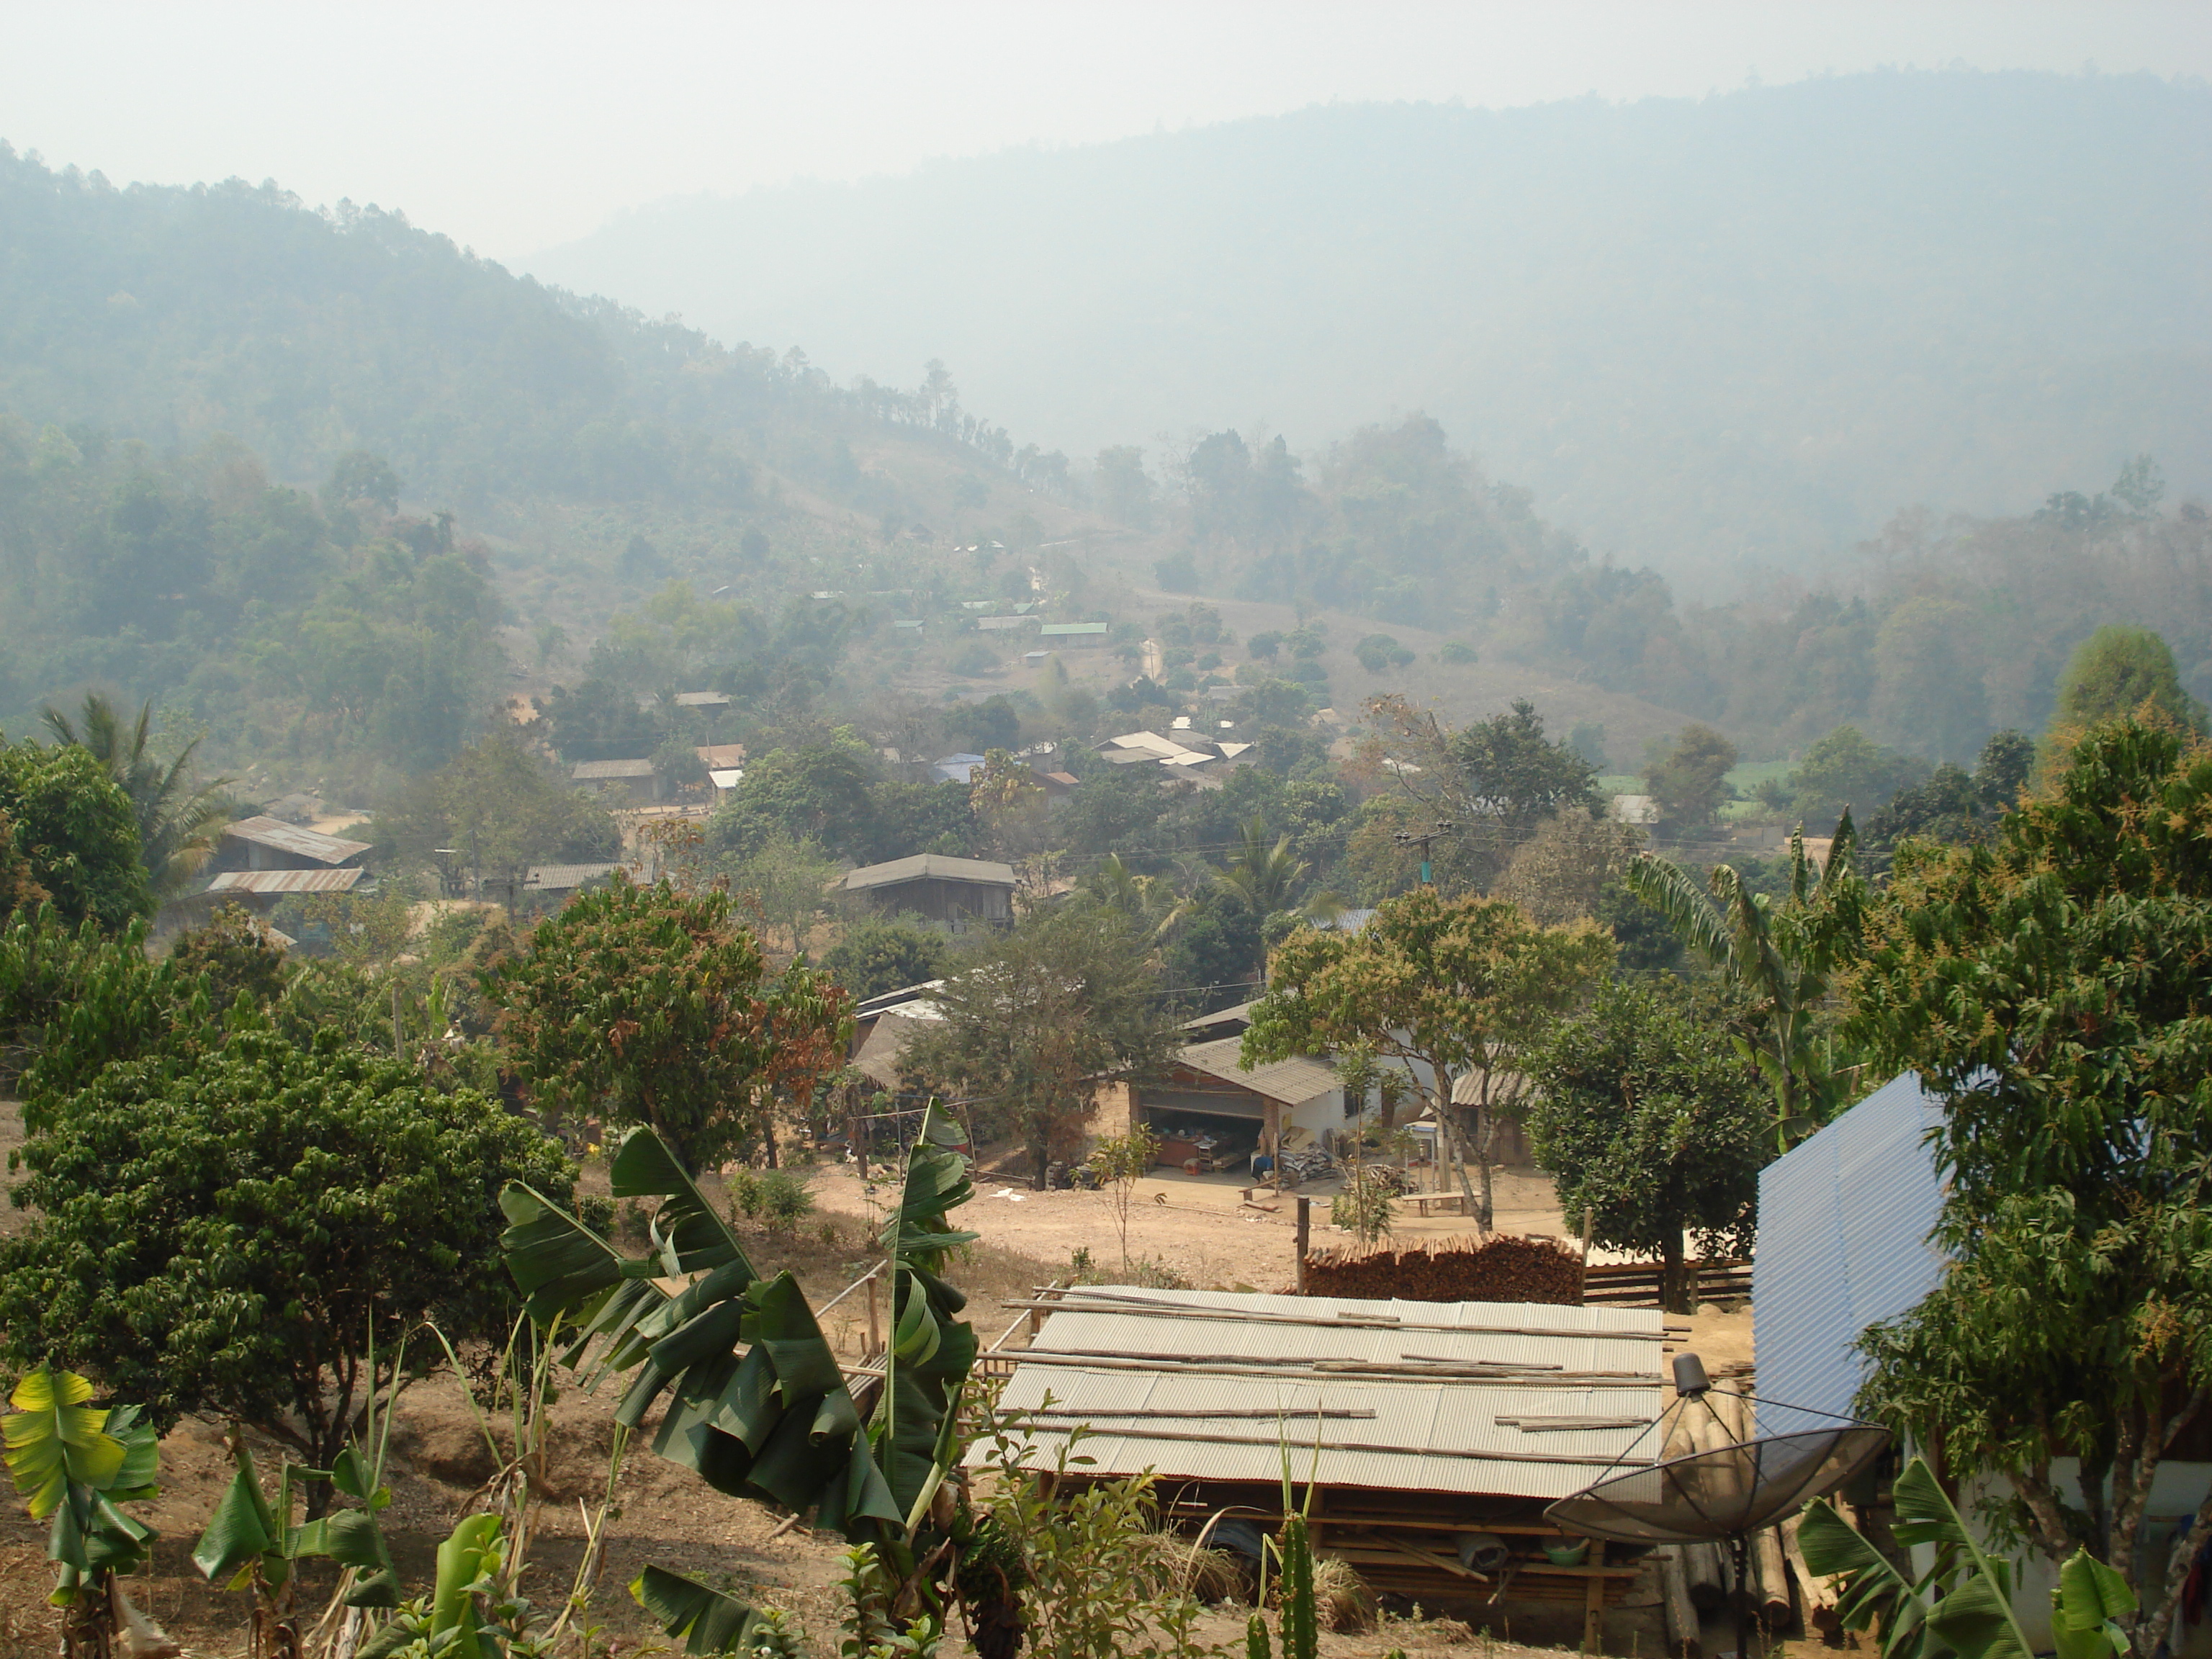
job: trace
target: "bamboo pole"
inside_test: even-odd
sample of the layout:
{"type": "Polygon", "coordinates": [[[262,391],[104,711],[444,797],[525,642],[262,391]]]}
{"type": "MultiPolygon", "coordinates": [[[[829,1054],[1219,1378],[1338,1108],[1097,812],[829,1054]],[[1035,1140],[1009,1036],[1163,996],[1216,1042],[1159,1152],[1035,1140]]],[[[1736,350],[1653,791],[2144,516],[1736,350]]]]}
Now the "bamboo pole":
{"type": "Polygon", "coordinates": [[[1680,1547],[1669,1547],[1658,1552],[1662,1607],[1668,1651],[1676,1659],[1695,1659],[1700,1650],[1701,1627],[1698,1612],[1691,1595],[1680,1547]]]}
{"type": "Polygon", "coordinates": [[[1613,1331],[1512,1325],[1462,1325],[1407,1320],[1399,1316],[1354,1315],[1329,1316],[1167,1304],[1086,1291],[1080,1295],[1050,1300],[1009,1300],[1001,1304],[1004,1308],[1099,1314],[1142,1314],[1148,1317],[1248,1323],[1279,1324],[1341,1329],[1375,1329],[1479,1335],[1502,1334],[1581,1340],[1667,1341],[1666,1331],[1613,1331]]]}

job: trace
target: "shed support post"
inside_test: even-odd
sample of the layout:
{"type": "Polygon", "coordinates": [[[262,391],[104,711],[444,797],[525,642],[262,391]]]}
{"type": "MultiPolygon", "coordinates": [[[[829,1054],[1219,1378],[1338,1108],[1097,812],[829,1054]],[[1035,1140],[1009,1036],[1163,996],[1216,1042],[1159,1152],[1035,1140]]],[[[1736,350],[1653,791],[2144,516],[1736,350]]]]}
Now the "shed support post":
{"type": "MultiPolygon", "coordinates": [[[[1582,1652],[1594,1659],[1603,1653],[1603,1616],[1606,1580],[1601,1574],[1593,1573],[1585,1579],[1584,1611],[1582,1652]]],[[[1603,1566],[1606,1545],[1603,1540],[1593,1540],[1587,1564],[1594,1567],[1603,1566]]],[[[1737,1659],[1747,1659],[1747,1656],[1740,1655],[1737,1659]]]]}
{"type": "Polygon", "coordinates": [[[1296,1245],[1295,1292],[1302,1296],[1307,1293],[1307,1260],[1310,1246],[1311,1200],[1301,1194],[1296,1200],[1296,1245]]]}

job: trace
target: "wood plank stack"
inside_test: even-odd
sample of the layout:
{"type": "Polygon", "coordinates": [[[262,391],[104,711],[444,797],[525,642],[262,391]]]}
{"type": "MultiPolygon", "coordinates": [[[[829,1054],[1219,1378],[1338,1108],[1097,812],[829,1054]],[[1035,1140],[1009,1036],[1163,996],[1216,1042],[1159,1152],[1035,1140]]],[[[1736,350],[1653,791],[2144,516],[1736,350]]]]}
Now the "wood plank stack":
{"type": "MultiPolygon", "coordinates": [[[[1659,1307],[1662,1269],[1657,1262],[1591,1263],[1587,1271],[1587,1286],[1583,1300],[1588,1304],[1659,1307]]],[[[1747,1261],[1717,1260],[1692,1262],[1698,1299],[1701,1301],[1729,1301],[1749,1297],[1753,1265],[1747,1261]]]]}
{"type": "Polygon", "coordinates": [[[1554,1242],[1500,1234],[1485,1240],[1468,1237],[1435,1239],[1400,1249],[1388,1244],[1320,1250],[1306,1258],[1305,1288],[1307,1295],[1436,1302],[1485,1301],[1576,1305],[1581,1302],[1581,1264],[1576,1253],[1554,1242]]]}

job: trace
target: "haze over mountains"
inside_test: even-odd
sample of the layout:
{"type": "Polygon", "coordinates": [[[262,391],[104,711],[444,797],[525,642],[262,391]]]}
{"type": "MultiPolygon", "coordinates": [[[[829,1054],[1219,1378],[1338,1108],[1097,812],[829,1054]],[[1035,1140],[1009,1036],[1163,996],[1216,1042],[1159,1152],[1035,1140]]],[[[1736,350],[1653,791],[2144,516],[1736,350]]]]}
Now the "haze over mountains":
{"type": "Polygon", "coordinates": [[[2157,79],[1957,71],[1844,76],[1689,100],[1565,103],[1502,112],[1436,106],[1341,106],[1056,152],[1030,149],[927,166],[909,176],[663,203],[521,264],[545,280],[684,318],[720,338],[803,348],[833,374],[907,380],[931,357],[950,364],[969,400],[1024,437],[1085,457],[1107,444],[1142,444],[1157,467],[1206,428],[1268,425],[1310,453],[1363,423],[1424,409],[1600,555],[1711,581],[1749,564],[1812,568],[1913,502],[1981,514],[2019,513],[2057,489],[2101,489],[2133,454],[2154,454],[2178,494],[2212,488],[2212,91],[2157,79]]]}

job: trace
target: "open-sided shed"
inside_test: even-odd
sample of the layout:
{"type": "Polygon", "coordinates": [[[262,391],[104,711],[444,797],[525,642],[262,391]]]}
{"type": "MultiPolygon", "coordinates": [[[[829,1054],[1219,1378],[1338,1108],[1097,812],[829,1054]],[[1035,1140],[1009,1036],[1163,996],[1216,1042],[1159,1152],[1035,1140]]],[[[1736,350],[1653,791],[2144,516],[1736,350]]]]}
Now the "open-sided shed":
{"type": "Polygon", "coordinates": [[[1084,1286],[1037,1304],[1030,1347],[1012,1353],[1001,1409],[1024,1417],[1029,1467],[1063,1481],[1154,1473],[1167,1517],[1193,1533],[1218,1516],[1248,1518],[1264,1530],[1279,1522],[1286,1467],[1299,1492],[1313,1485],[1310,1516],[1317,1549],[1348,1560],[1373,1587],[1428,1598],[1579,1601],[1591,1637],[1607,1602],[1622,1596],[1638,1571],[1593,1541],[1584,1559],[1559,1559],[1576,1546],[1542,1519],[1544,1506],[1653,1451],[1633,1444],[1662,1412],[1664,1328],[1656,1310],[1516,1304],[1432,1304],[1214,1291],[1084,1286]],[[1060,1453],[1079,1428],[1081,1466],[1059,1470],[1060,1453]]]}

